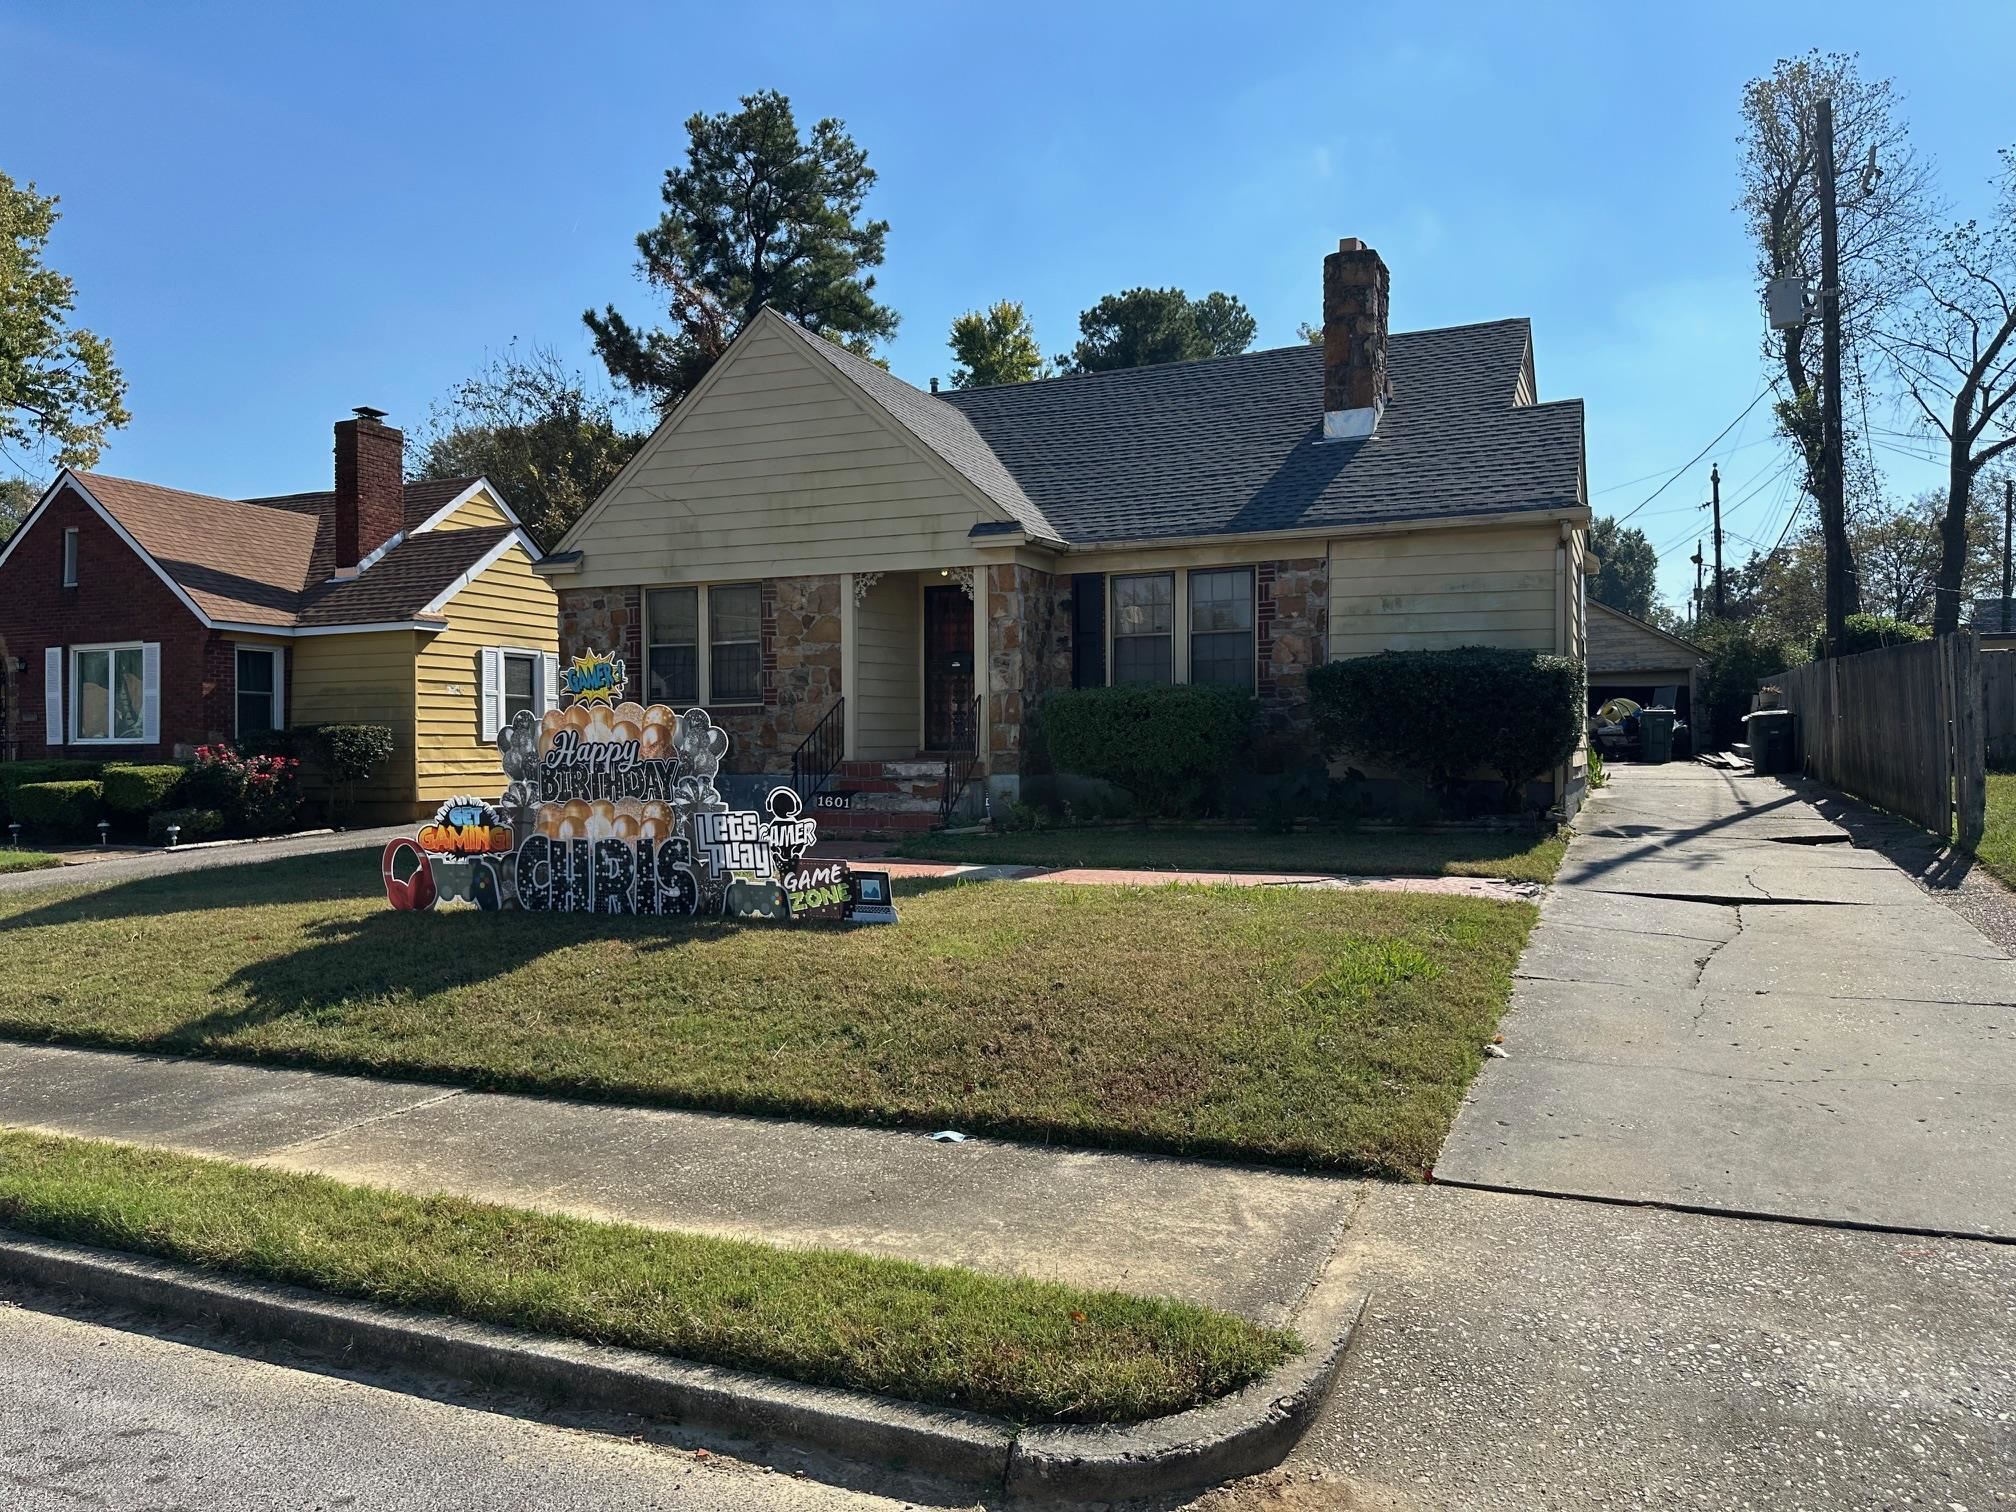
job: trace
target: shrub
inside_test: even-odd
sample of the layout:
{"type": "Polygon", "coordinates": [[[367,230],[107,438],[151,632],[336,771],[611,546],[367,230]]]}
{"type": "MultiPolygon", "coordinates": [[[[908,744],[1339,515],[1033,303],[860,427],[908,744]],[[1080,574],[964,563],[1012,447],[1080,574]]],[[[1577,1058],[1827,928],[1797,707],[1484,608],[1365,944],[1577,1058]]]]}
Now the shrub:
{"type": "Polygon", "coordinates": [[[1238,690],[1207,686],[1119,687],[1059,690],[1048,695],[1041,706],[1050,759],[1058,772],[1099,778],[1126,790],[1141,809],[1170,816],[1190,816],[1203,812],[1247,744],[1255,706],[1252,696],[1238,690]]]}
{"type": "Polygon", "coordinates": [[[216,809],[184,808],[158,810],[149,816],[147,824],[147,838],[151,844],[166,846],[167,830],[170,825],[179,826],[177,844],[187,844],[219,834],[225,828],[225,816],[216,809]]]}
{"type": "Polygon", "coordinates": [[[390,727],[374,724],[324,724],[312,731],[323,772],[340,801],[340,812],[346,816],[352,808],[355,785],[370,779],[392,756],[394,749],[394,733],[390,727]]]}
{"type": "Polygon", "coordinates": [[[0,821],[20,817],[14,810],[13,795],[22,785],[59,781],[88,780],[97,778],[102,770],[102,763],[82,760],[51,759],[34,761],[0,762],[0,821]]]}
{"type": "Polygon", "coordinates": [[[25,784],[16,789],[14,796],[14,815],[28,830],[75,836],[94,836],[102,807],[102,784],[95,780],[68,780],[25,784]]]}
{"type": "MultiPolygon", "coordinates": [[[[1883,615],[1859,613],[1845,617],[1837,655],[1853,655],[1891,645],[1915,643],[1931,638],[1931,631],[1924,626],[1883,615]]],[[[1810,659],[1820,659],[1824,653],[1824,631],[1815,638],[1810,659]]]]}
{"type": "Polygon", "coordinates": [[[118,815],[139,816],[150,813],[163,806],[185,775],[186,768],[175,764],[145,765],[106,764],[102,774],[104,803],[109,810],[118,815]]]}
{"type": "Polygon", "coordinates": [[[1503,782],[1506,809],[1517,810],[1526,785],[1562,761],[1575,747],[1583,727],[1584,677],[1580,662],[1551,654],[1490,647],[1466,647],[1448,650],[1393,651],[1330,663],[1310,672],[1310,690],[1313,719],[1327,750],[1351,752],[1382,765],[1421,772],[1446,800],[1454,797],[1461,782],[1480,765],[1493,770],[1503,782]]]}
{"type": "Polygon", "coordinates": [[[297,760],[282,756],[245,756],[222,743],[200,746],[178,792],[187,807],[220,811],[228,828],[251,834],[274,834],[293,827],[301,802],[297,760]]]}
{"type": "Polygon", "coordinates": [[[1743,623],[1709,620],[1693,631],[1693,640],[1706,652],[1706,661],[1697,680],[1697,703],[1694,714],[1695,751],[1722,749],[1743,738],[1743,720],[1765,680],[1811,659],[1804,638],[1785,639],[1743,623]]]}

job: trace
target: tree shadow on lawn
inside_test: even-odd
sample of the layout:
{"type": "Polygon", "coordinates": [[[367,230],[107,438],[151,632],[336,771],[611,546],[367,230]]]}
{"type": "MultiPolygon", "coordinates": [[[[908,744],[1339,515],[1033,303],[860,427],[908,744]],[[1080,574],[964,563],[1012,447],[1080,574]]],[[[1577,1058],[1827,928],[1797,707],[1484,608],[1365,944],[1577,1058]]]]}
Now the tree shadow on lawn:
{"type": "Polygon", "coordinates": [[[337,852],[145,877],[101,886],[0,916],[0,933],[80,922],[173,915],[251,907],[383,898],[383,884],[375,852],[337,852]]]}

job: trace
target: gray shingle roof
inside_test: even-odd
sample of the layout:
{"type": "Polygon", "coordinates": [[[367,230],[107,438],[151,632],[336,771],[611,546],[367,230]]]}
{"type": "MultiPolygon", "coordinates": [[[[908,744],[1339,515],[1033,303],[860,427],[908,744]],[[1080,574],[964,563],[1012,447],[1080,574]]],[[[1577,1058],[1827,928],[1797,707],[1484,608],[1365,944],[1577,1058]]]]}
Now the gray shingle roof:
{"type": "Polygon", "coordinates": [[[1583,414],[1579,399],[1517,407],[1513,399],[1532,336],[1528,320],[1511,320],[1391,335],[1387,369],[1392,397],[1375,435],[1363,441],[1321,443],[1322,350],[1306,344],[1231,357],[928,395],[813,335],[806,340],[1034,535],[1087,543],[1309,528],[1572,507],[1582,502],[1583,414]]]}

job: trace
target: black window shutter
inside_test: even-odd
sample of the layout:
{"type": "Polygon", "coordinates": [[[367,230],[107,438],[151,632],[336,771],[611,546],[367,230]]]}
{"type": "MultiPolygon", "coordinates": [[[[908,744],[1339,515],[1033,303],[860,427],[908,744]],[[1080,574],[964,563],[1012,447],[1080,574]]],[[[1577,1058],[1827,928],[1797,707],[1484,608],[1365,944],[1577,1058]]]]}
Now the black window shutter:
{"type": "Polygon", "coordinates": [[[1073,687],[1103,687],[1107,682],[1105,617],[1106,605],[1106,575],[1102,573],[1075,573],[1072,578],[1073,626],[1073,687]]]}

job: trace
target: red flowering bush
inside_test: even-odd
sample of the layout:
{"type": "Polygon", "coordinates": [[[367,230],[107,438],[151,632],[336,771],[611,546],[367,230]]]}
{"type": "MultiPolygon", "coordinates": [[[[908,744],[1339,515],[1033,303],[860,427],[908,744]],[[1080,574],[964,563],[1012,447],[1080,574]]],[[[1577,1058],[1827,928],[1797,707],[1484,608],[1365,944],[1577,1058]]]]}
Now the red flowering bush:
{"type": "Polygon", "coordinates": [[[182,796],[190,806],[220,811],[231,830],[256,835],[280,833],[292,829],[302,802],[298,759],[281,755],[243,755],[224,742],[197,747],[194,762],[183,783],[182,796]]]}

